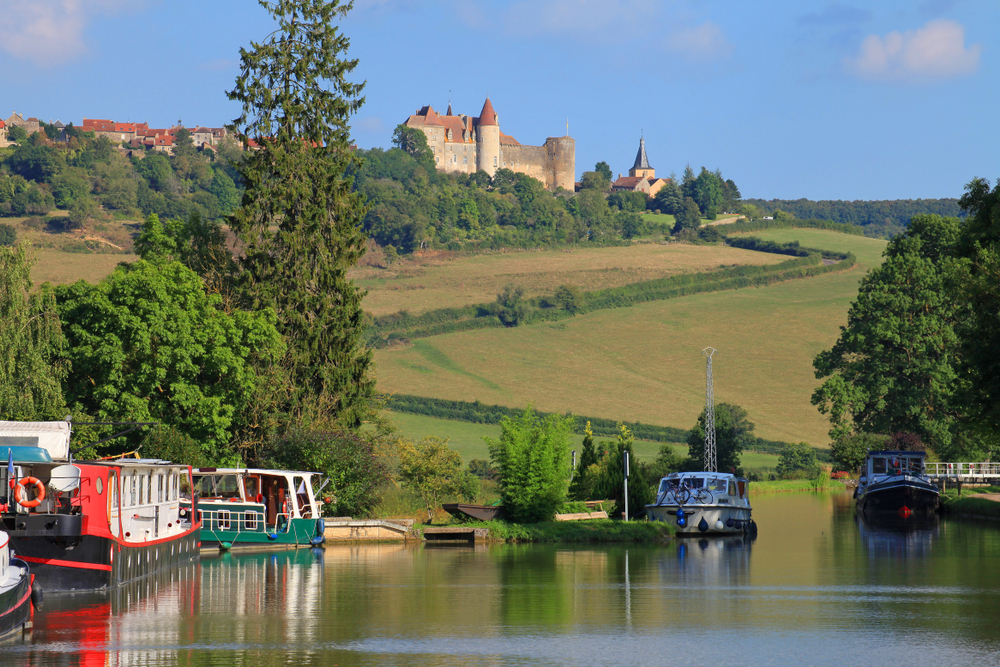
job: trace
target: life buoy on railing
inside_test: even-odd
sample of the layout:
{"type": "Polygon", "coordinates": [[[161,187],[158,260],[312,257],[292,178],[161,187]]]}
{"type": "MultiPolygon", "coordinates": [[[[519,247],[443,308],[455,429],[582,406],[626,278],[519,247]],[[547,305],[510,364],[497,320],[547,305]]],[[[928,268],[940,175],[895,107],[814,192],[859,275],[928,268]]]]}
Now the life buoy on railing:
{"type": "Polygon", "coordinates": [[[20,480],[15,487],[14,496],[17,503],[24,507],[29,508],[37,507],[45,498],[45,486],[41,481],[34,477],[27,477],[20,480]],[[26,489],[30,484],[35,484],[36,494],[36,498],[29,501],[22,497],[22,491],[26,489]]]}

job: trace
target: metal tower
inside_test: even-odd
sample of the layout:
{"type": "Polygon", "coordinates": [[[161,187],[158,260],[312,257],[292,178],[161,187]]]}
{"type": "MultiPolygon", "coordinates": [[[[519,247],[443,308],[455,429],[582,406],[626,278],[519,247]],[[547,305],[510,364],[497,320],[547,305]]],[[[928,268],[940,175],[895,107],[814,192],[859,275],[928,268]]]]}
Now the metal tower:
{"type": "Polygon", "coordinates": [[[706,472],[717,472],[714,399],[712,367],[712,356],[718,351],[710,346],[702,350],[706,357],[706,401],[704,427],[705,431],[704,468],[706,472]]]}

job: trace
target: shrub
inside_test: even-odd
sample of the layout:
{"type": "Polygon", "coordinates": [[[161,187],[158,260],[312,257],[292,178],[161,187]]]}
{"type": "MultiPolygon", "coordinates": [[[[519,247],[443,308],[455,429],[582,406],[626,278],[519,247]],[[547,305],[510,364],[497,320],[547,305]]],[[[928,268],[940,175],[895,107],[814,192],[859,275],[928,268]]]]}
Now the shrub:
{"type": "Polygon", "coordinates": [[[776,470],[776,474],[783,479],[810,479],[819,477],[821,469],[816,459],[815,451],[806,443],[795,443],[787,446],[780,456],[776,470]]]}
{"type": "Polygon", "coordinates": [[[489,448],[491,459],[499,474],[499,484],[507,516],[511,521],[528,523],[550,519],[566,497],[569,440],[573,419],[552,414],[541,419],[530,407],[515,418],[505,417],[501,422],[501,435],[499,440],[484,438],[489,448]]]}
{"type": "Polygon", "coordinates": [[[12,246],[16,241],[17,234],[15,228],[8,224],[0,223],[0,246],[12,246]]]}
{"type": "Polygon", "coordinates": [[[427,512],[429,522],[433,520],[434,512],[444,496],[457,495],[469,500],[474,499],[479,490],[478,479],[462,470],[461,456],[448,446],[447,440],[429,436],[416,444],[404,440],[400,442],[399,451],[400,460],[399,473],[402,484],[418,493],[422,499],[427,512]]]}

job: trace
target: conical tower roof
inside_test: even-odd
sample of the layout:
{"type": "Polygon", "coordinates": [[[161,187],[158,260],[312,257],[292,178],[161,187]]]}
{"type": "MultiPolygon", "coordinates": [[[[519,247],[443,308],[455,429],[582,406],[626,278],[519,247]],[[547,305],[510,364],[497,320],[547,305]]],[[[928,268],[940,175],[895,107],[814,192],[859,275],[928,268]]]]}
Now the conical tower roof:
{"type": "Polygon", "coordinates": [[[640,144],[633,168],[633,170],[646,169],[653,169],[649,164],[644,145],[644,138],[640,138],[640,144]]]}
{"type": "Polygon", "coordinates": [[[497,116],[488,96],[479,117],[479,125],[489,125],[498,126],[497,116]]]}

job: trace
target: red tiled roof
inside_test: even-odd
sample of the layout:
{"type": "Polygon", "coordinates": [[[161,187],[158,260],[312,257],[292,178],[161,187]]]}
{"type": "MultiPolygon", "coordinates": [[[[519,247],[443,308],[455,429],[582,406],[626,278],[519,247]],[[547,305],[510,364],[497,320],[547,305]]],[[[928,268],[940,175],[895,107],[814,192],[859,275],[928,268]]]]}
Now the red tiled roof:
{"type": "Polygon", "coordinates": [[[500,132],[500,144],[505,145],[520,145],[520,143],[513,137],[500,132]]]}
{"type": "Polygon", "coordinates": [[[425,121],[425,125],[434,126],[443,126],[444,124],[441,120],[440,116],[434,111],[431,106],[426,107],[425,121]]]}
{"type": "Polygon", "coordinates": [[[634,189],[640,181],[645,180],[644,177],[621,177],[612,183],[612,188],[621,188],[634,189]]]}
{"type": "Polygon", "coordinates": [[[460,143],[464,142],[466,143],[471,142],[471,136],[467,139],[463,139],[463,132],[467,131],[467,127],[463,123],[461,118],[457,116],[439,116],[438,118],[441,124],[447,129],[452,131],[452,137],[451,141],[460,143]]]}
{"type": "Polygon", "coordinates": [[[1,118],[0,120],[0,129],[5,128],[6,126],[3,120],[1,118]]]}
{"type": "Polygon", "coordinates": [[[498,125],[496,114],[489,98],[487,97],[479,118],[479,125],[498,125]]]}
{"type": "Polygon", "coordinates": [[[98,131],[111,132],[115,131],[115,124],[113,121],[105,119],[90,119],[84,118],[81,127],[82,131],[98,131]]]}

